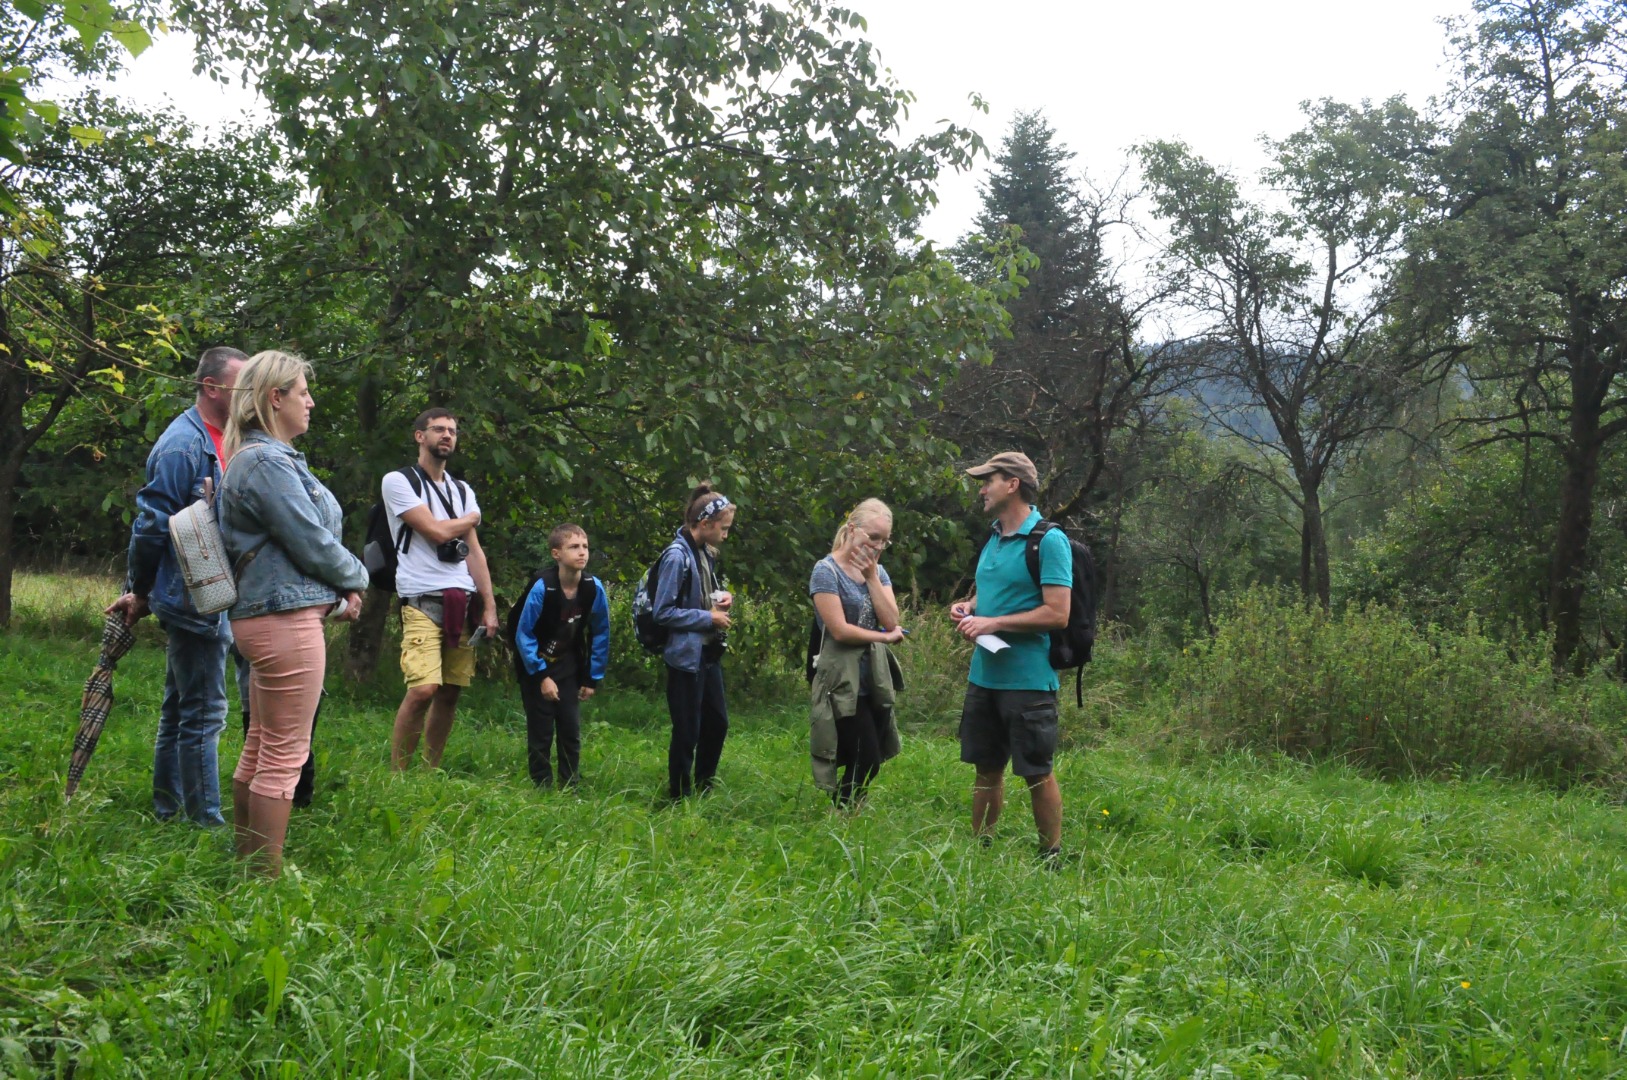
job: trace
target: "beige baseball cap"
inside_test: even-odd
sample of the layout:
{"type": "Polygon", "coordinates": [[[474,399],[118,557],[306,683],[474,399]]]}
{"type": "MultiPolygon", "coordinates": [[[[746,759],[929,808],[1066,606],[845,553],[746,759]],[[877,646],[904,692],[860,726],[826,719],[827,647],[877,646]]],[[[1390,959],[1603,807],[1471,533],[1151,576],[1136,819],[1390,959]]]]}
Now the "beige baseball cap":
{"type": "Polygon", "coordinates": [[[984,478],[996,472],[1000,472],[1038,487],[1038,476],[1036,467],[1030,458],[1021,452],[1008,451],[995,454],[982,465],[966,469],[966,474],[975,478],[984,478]]]}

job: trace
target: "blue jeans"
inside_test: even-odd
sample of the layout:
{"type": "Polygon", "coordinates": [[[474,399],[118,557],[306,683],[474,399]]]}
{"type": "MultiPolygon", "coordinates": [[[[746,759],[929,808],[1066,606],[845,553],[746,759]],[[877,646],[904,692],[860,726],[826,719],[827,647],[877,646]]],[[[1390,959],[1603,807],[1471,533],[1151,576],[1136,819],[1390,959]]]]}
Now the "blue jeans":
{"type": "Polygon", "coordinates": [[[170,820],[183,812],[188,820],[203,826],[223,826],[218,765],[218,744],[227,713],[225,663],[230,637],[196,634],[177,625],[166,626],[167,642],[165,687],[154,754],[153,799],[155,813],[162,820],[170,820]]]}

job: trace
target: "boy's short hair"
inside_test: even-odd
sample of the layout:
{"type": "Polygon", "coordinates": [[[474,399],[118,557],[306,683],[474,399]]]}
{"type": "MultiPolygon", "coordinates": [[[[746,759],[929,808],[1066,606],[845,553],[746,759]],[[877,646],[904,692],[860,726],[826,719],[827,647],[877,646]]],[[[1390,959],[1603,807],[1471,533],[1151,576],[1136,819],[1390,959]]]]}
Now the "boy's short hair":
{"type": "Polygon", "coordinates": [[[574,523],[567,522],[556,526],[550,533],[548,537],[548,547],[551,552],[562,548],[569,538],[579,535],[587,540],[587,534],[584,528],[574,523]]]}
{"type": "Polygon", "coordinates": [[[417,416],[413,425],[415,431],[426,431],[432,421],[440,419],[449,419],[456,423],[458,418],[449,410],[443,407],[434,407],[424,411],[417,416]]]}

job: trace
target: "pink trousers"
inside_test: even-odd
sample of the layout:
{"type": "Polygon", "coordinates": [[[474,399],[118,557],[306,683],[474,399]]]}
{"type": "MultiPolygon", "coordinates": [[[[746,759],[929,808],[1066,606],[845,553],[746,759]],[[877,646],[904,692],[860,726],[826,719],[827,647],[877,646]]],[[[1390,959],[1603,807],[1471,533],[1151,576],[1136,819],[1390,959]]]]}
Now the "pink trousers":
{"type": "Polygon", "coordinates": [[[247,783],[252,793],[273,798],[292,799],[301,767],[309,754],[313,720],[324,682],[326,653],[322,619],[329,606],[325,605],[235,620],[231,624],[237,647],[251,665],[250,692],[250,724],[233,780],[247,783]]]}

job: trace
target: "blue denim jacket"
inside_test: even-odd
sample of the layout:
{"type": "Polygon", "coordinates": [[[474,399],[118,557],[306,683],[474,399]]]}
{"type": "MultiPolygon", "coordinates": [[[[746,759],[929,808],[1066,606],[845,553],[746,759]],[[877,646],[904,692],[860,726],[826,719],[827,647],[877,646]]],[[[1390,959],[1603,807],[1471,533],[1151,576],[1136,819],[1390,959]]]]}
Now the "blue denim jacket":
{"type": "Polygon", "coordinates": [[[370,578],[362,561],[343,546],[341,536],[342,514],[336,498],[309,472],[304,455],[262,431],[250,431],[230,463],[216,504],[226,552],[240,570],[237,581],[238,601],[227,613],[232,620],[334,603],[339,593],[366,590],[370,578]],[[256,553],[244,563],[245,554],[256,553]]]}
{"type": "Polygon", "coordinates": [[[190,600],[169,538],[169,518],[203,496],[204,480],[212,477],[218,490],[222,475],[214,444],[195,405],[176,418],[156,441],[146,461],[144,485],[136,495],[137,513],[133,522],[127,560],[126,591],[145,597],[159,622],[205,636],[231,636],[224,614],[200,615],[190,600]]]}
{"type": "MultiPolygon", "coordinates": [[[[665,664],[682,671],[692,673],[700,671],[705,634],[712,626],[710,598],[704,595],[703,576],[697,561],[696,549],[680,529],[675,539],[664,551],[660,559],[652,614],[656,622],[669,628],[668,642],[663,651],[665,664]],[[685,577],[685,567],[688,568],[688,588],[679,596],[685,577]]],[[[698,557],[711,559],[710,554],[702,553],[698,557]]]]}

